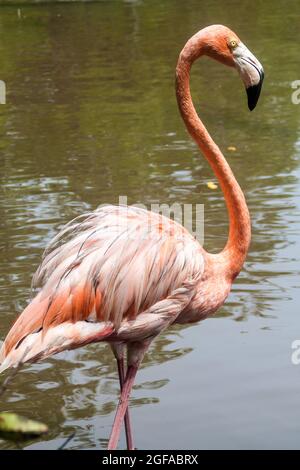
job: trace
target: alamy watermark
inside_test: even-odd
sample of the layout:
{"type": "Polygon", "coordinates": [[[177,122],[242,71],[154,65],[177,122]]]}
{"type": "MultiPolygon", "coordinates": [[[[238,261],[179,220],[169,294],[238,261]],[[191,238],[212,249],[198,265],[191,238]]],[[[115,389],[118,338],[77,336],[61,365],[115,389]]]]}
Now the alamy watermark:
{"type": "Polygon", "coordinates": [[[291,361],[293,365],[299,365],[300,363],[300,341],[299,339],[292,341],[291,347],[293,350],[293,351],[291,355],[291,361]]]}
{"type": "MultiPolygon", "coordinates": [[[[158,239],[165,236],[171,236],[177,239],[185,238],[187,230],[202,246],[204,243],[204,204],[190,204],[186,203],[182,204],[175,202],[173,204],[159,203],[152,203],[147,206],[141,203],[128,205],[128,199],[126,195],[121,195],[115,210],[116,218],[114,222],[114,229],[118,229],[127,236],[133,239],[141,238],[144,239],[158,239]],[[141,211],[142,218],[137,221],[133,218],[132,207],[141,211]],[[159,213],[159,217],[155,216],[159,213]]],[[[105,204],[99,206],[98,210],[104,209],[108,206],[105,204]]]]}
{"type": "Polygon", "coordinates": [[[300,80],[296,80],[291,83],[291,87],[296,91],[292,92],[291,99],[292,103],[296,105],[300,104],[300,80]]]}
{"type": "Polygon", "coordinates": [[[0,80],[0,104],[6,104],[6,85],[4,81],[2,80],[0,80]]]}

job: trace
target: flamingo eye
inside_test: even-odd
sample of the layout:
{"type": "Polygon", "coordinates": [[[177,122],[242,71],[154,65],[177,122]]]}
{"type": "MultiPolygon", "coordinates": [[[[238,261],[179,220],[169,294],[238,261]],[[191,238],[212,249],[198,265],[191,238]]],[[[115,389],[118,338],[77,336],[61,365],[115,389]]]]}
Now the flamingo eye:
{"type": "Polygon", "coordinates": [[[230,40],[229,43],[230,48],[232,49],[236,48],[238,44],[236,40],[232,39],[234,40],[230,40]]]}

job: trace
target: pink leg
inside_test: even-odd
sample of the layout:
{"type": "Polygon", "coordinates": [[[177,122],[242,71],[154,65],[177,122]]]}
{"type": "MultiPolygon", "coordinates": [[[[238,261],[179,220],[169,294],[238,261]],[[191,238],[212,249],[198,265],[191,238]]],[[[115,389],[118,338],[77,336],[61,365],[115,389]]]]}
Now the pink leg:
{"type": "Polygon", "coordinates": [[[119,439],[122,424],[126,411],[128,407],[128,403],[130,394],[138,368],[139,367],[133,366],[129,366],[127,370],[127,374],[123,387],[117,410],[114,421],[113,426],[108,445],[108,450],[112,450],[116,449],[119,439]]]}
{"type": "MultiPolygon", "coordinates": [[[[133,437],[132,439],[131,425],[129,413],[129,409],[127,408],[124,419],[127,447],[128,450],[134,450],[133,437]]],[[[117,358],[118,371],[119,375],[120,389],[122,393],[125,379],[125,374],[124,357],[122,356],[121,358],[117,358]]]]}
{"type": "Polygon", "coordinates": [[[142,343],[129,343],[128,348],[128,365],[126,377],[123,385],[120,398],[115,417],[108,445],[108,450],[113,450],[117,447],[119,439],[122,424],[128,405],[130,395],[137,371],[146,351],[150,344],[151,340],[147,340],[142,343]]]}

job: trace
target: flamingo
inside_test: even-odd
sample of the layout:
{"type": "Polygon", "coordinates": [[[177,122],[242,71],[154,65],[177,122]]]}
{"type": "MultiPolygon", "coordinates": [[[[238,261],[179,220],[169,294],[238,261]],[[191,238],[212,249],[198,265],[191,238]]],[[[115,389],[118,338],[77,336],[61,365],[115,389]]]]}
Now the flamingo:
{"type": "Polygon", "coordinates": [[[209,254],[183,226],[159,214],[131,206],[105,206],[73,219],[59,232],[46,249],[39,267],[33,278],[33,286],[39,289],[33,299],[19,316],[7,335],[0,352],[0,371],[28,362],[35,362],[62,351],[80,347],[89,343],[105,341],[110,344],[117,361],[120,386],[120,397],[107,449],[117,449],[122,424],[124,420],[128,449],[134,449],[128,405],[130,394],[137,372],[146,352],[155,337],[172,324],[197,322],[215,313],[226,300],[234,280],[241,270],[248,252],[251,236],[250,217],[244,195],[221,151],[215,143],[197,114],[191,98],[189,82],[191,66],[196,59],[206,55],[228,66],[236,68],[246,87],[249,109],[253,111],[258,101],[264,76],[263,67],[235,33],[223,25],[213,25],[202,29],[188,40],[180,54],[176,69],[176,94],[180,113],[188,131],[209,163],[218,180],[224,195],[230,222],[228,240],[223,250],[217,254],[209,254]],[[127,368],[124,362],[127,355],[127,368]]]}

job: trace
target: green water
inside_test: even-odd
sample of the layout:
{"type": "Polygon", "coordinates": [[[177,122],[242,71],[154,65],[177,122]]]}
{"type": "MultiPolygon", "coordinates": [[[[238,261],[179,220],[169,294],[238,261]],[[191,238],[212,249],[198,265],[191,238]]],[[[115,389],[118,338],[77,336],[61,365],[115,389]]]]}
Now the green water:
{"type": "MultiPolygon", "coordinates": [[[[291,82],[299,78],[300,10],[298,1],[226,1],[172,0],[116,1],[85,3],[0,6],[0,79],[6,81],[7,105],[0,105],[0,339],[4,337],[16,315],[30,299],[30,283],[44,247],[60,226],[78,214],[104,203],[117,203],[119,195],[127,195],[129,203],[202,203],[205,207],[205,248],[217,252],[226,242],[228,222],[222,194],[207,187],[207,182],[215,180],[210,169],[187,134],[178,112],[174,92],[174,71],[179,51],[191,34],[209,24],[221,23],[231,27],[263,63],[266,75],[261,100],[253,114],[247,110],[245,92],[236,72],[204,59],[192,69],[192,90],[196,107],[214,138],[226,155],[247,197],[253,225],[253,240],[245,268],[235,283],[228,301],[215,317],[193,327],[173,329],[158,338],[145,360],[132,396],[131,404],[136,447],[144,448],[300,448],[300,368],[291,363],[291,342],[299,338],[300,152],[300,107],[291,103],[291,82]],[[227,150],[228,145],[236,147],[235,153],[227,150]]],[[[81,349],[61,354],[39,364],[26,366],[3,398],[1,407],[47,422],[51,431],[44,441],[29,443],[29,447],[55,449],[71,432],[77,431],[68,448],[102,448],[106,447],[118,395],[118,381],[113,356],[106,345],[91,345],[81,349]]],[[[0,448],[8,448],[10,444],[0,441],[0,448]]],[[[123,435],[119,447],[126,446],[123,435]]]]}

